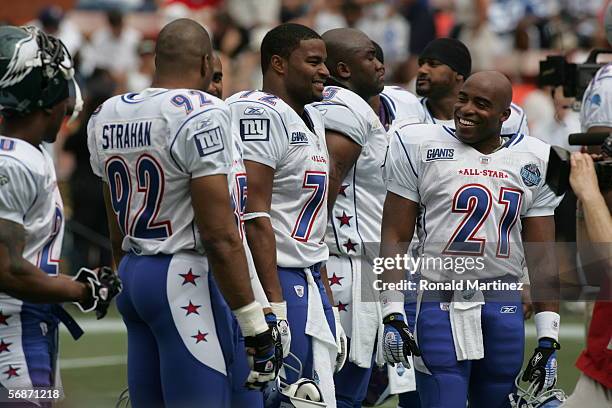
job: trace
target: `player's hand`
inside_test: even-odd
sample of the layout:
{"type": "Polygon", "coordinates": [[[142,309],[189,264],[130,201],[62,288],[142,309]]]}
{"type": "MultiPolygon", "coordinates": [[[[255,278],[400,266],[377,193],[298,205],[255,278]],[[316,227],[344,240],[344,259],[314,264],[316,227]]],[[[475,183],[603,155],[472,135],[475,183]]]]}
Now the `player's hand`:
{"type": "Polygon", "coordinates": [[[347,346],[347,337],[341,323],[338,308],[336,307],[332,307],[333,312],[335,321],[335,337],[338,350],[336,359],[335,372],[339,372],[343,367],[346,361],[348,353],[347,346]]]}
{"type": "Polygon", "coordinates": [[[535,350],[526,367],[521,380],[527,382],[537,385],[536,394],[543,390],[547,390],[553,388],[557,379],[557,363],[556,350],[560,349],[559,343],[549,338],[543,338],[539,340],[538,346],[535,350]]]}
{"type": "Polygon", "coordinates": [[[409,329],[402,314],[398,313],[392,313],[383,319],[384,328],[383,339],[383,353],[385,361],[393,366],[396,363],[402,363],[406,368],[410,368],[410,364],[408,358],[411,355],[420,356],[421,354],[413,335],[409,329]]]}
{"type": "Polygon", "coordinates": [[[265,331],[254,336],[245,337],[245,345],[247,349],[249,363],[251,370],[246,381],[245,387],[256,390],[263,390],[267,382],[275,380],[282,365],[282,346],[280,346],[280,341],[278,331],[269,328],[265,331]]]}
{"type": "Polygon", "coordinates": [[[601,194],[599,188],[593,160],[591,156],[585,153],[575,152],[571,154],[570,160],[571,168],[569,181],[572,188],[578,199],[583,201],[588,200],[601,194]]]}
{"type": "Polygon", "coordinates": [[[291,339],[291,333],[289,324],[287,319],[287,315],[286,302],[285,301],[281,302],[271,302],[270,306],[274,315],[276,319],[276,326],[280,335],[280,340],[282,344],[283,358],[287,357],[290,351],[291,339]]]}
{"type": "Polygon", "coordinates": [[[284,345],[282,342],[282,337],[279,330],[277,316],[273,313],[265,313],[265,319],[268,326],[272,333],[272,337],[274,341],[277,352],[279,354],[284,358],[286,356],[285,351],[284,345]]]}
{"type": "Polygon", "coordinates": [[[108,267],[103,267],[98,270],[98,273],[87,268],[81,268],[73,279],[86,285],[88,289],[88,296],[75,304],[84,312],[96,311],[97,320],[105,316],[113,298],[117,296],[122,291],[122,283],[116,274],[108,267]]]}

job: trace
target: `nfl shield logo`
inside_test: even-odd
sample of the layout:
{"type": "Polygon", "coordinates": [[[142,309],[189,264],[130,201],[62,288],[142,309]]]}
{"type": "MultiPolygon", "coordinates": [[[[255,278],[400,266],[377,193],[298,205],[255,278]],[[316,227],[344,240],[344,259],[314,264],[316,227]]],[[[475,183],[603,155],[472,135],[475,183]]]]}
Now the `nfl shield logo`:
{"type": "Polygon", "coordinates": [[[302,297],[304,296],[304,286],[299,285],[295,285],[294,288],[295,291],[297,296],[301,298],[302,297]]]}

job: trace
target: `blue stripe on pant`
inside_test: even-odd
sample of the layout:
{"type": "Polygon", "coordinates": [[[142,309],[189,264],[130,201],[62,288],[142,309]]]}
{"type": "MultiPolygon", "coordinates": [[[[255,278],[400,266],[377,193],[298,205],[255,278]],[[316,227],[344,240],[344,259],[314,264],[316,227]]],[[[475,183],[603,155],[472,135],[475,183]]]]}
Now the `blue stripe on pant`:
{"type": "MultiPolygon", "coordinates": [[[[290,352],[298,358],[302,366],[302,377],[316,380],[313,370],[313,360],[311,338],[305,334],[306,323],[308,315],[308,285],[305,272],[302,268],[289,268],[277,267],[284,298],[287,304],[287,315],[291,333],[291,343],[290,352]]],[[[327,321],[333,333],[335,333],[335,326],[332,308],[322,282],[318,264],[310,268],[314,279],[318,287],[327,321]]],[[[298,374],[290,370],[285,370],[287,383],[293,383],[299,379],[298,374]]],[[[293,358],[287,357],[284,362],[298,369],[293,358]]]]}
{"type": "Polygon", "coordinates": [[[509,407],[508,394],[514,391],[514,381],[522,366],[524,343],[524,327],[520,297],[517,292],[512,301],[488,301],[483,305],[481,314],[484,348],[484,358],[480,360],[457,361],[452,336],[448,311],[442,310],[440,302],[425,301],[421,303],[417,321],[417,337],[423,360],[431,375],[416,371],[416,379],[422,406],[426,408],[464,408],[469,397],[469,408],[494,408],[509,407]],[[516,306],[515,313],[501,313],[502,306],[516,306]]]}
{"type": "MultiPolygon", "coordinates": [[[[117,299],[117,304],[128,330],[128,382],[132,407],[225,407],[230,405],[231,377],[202,363],[187,349],[173,318],[170,307],[167,285],[170,264],[173,256],[164,255],[150,256],[138,256],[129,253],[123,259],[119,268],[119,274],[124,284],[123,291],[117,299]]],[[[210,275],[208,276],[210,302],[212,311],[202,311],[202,313],[212,313],[223,356],[214,356],[224,360],[229,374],[231,370],[233,341],[232,319],[230,311],[210,275]]],[[[203,257],[199,257],[199,265],[194,264],[194,269],[207,260],[203,257]]],[[[205,345],[209,340],[201,338],[201,345],[205,345]]],[[[200,338],[189,339],[200,343],[200,338]]],[[[184,289],[190,288],[190,282],[184,289]]]]}

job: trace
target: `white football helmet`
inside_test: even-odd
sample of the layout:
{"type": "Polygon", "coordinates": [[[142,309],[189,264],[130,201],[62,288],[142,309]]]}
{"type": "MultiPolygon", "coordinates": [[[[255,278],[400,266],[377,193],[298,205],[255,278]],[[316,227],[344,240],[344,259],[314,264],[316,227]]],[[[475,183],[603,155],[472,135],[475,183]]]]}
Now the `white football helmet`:
{"type": "Polygon", "coordinates": [[[302,365],[299,359],[292,352],[285,358],[280,374],[274,382],[270,382],[268,386],[264,389],[264,406],[267,408],[275,407],[286,408],[326,408],[327,404],[324,401],[322,393],[315,381],[305,378],[301,378],[302,372],[302,365]],[[300,377],[297,381],[291,384],[286,383],[284,377],[287,370],[293,371],[300,377]],[[288,359],[293,359],[296,363],[296,368],[288,363],[288,359]]]}
{"type": "Polygon", "coordinates": [[[563,390],[552,388],[536,394],[537,385],[530,383],[526,388],[522,387],[520,383],[523,372],[522,370],[514,381],[517,388],[516,392],[509,395],[510,404],[512,408],[558,408],[567,398],[567,397],[563,390]]]}

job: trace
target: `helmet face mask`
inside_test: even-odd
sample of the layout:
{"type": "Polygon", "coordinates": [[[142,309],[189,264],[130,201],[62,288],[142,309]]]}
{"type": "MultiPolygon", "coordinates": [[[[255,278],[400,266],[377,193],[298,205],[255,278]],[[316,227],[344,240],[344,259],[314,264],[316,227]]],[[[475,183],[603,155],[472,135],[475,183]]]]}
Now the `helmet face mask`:
{"type": "Polygon", "coordinates": [[[517,388],[516,392],[509,395],[510,405],[513,408],[558,408],[567,398],[563,390],[553,388],[537,393],[536,392],[537,387],[533,384],[530,383],[526,388],[520,385],[520,379],[523,375],[523,371],[521,371],[514,381],[517,388]]]}
{"type": "Polygon", "coordinates": [[[21,27],[4,26],[0,28],[0,111],[3,115],[10,116],[17,115],[21,116],[26,115],[38,109],[49,109],[62,102],[69,97],[71,84],[74,94],[73,111],[79,112],[82,104],[78,86],[74,80],[74,70],[71,57],[65,46],[59,39],[47,35],[39,29],[33,26],[21,27]]]}

